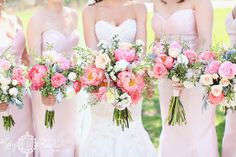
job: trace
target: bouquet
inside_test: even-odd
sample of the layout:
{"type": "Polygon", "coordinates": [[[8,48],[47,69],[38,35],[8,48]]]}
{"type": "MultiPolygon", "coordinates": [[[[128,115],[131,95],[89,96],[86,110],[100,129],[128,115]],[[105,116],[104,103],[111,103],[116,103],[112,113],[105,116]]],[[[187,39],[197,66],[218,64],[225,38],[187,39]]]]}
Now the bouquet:
{"type": "Polygon", "coordinates": [[[236,51],[230,50],[224,54],[222,61],[217,60],[213,60],[209,61],[205,69],[205,73],[201,75],[200,83],[206,88],[206,94],[204,98],[204,107],[208,104],[216,105],[221,104],[225,106],[226,113],[228,109],[232,109],[232,111],[235,107],[235,87],[236,79],[235,81],[236,69],[236,55],[236,51]]]}
{"type": "Polygon", "coordinates": [[[113,121],[117,126],[121,126],[123,128],[129,128],[129,122],[132,121],[132,116],[129,110],[129,106],[136,104],[140,101],[142,92],[144,91],[145,83],[145,68],[148,67],[148,63],[146,63],[143,51],[143,45],[144,45],[141,41],[137,41],[135,44],[125,43],[120,43],[118,36],[113,37],[111,47],[104,41],[100,41],[98,45],[99,50],[94,56],[94,62],[89,66],[85,70],[84,75],[82,78],[82,83],[86,90],[94,96],[94,100],[89,103],[94,105],[99,101],[106,101],[114,106],[113,121]]]}
{"type": "MultiPolygon", "coordinates": [[[[28,78],[31,84],[31,89],[35,91],[39,91],[45,97],[54,96],[59,104],[63,98],[70,98],[78,92],[79,92],[81,88],[81,84],[79,80],[80,76],[83,72],[81,68],[77,67],[76,64],[61,54],[60,54],[55,51],[50,50],[43,52],[42,56],[36,59],[37,64],[33,65],[29,70],[28,74],[28,78]]],[[[50,104],[53,106],[46,106],[45,123],[45,127],[52,129],[55,122],[54,104],[50,104]]]]}
{"type": "MultiPolygon", "coordinates": [[[[166,42],[160,43],[155,43],[153,50],[156,55],[155,64],[153,68],[154,76],[158,79],[167,78],[173,81],[181,83],[185,88],[191,88],[195,86],[198,82],[200,78],[200,75],[203,69],[204,65],[200,60],[199,62],[197,53],[187,48],[189,47],[185,44],[181,45],[175,41],[170,44],[166,42]]],[[[173,89],[173,94],[170,101],[169,111],[167,119],[167,123],[174,126],[175,124],[181,125],[186,124],[186,117],[185,113],[184,108],[180,100],[180,90],[173,89]]]]}
{"type": "MultiPolygon", "coordinates": [[[[15,64],[15,60],[13,56],[9,54],[5,54],[0,57],[0,104],[15,105],[19,108],[21,109],[23,106],[23,99],[22,101],[24,91],[25,89],[25,77],[26,67],[22,66],[18,66],[15,64]]],[[[9,108],[8,110],[4,112],[3,119],[4,128],[8,131],[13,127],[15,123],[12,116],[9,112],[9,108]]]]}

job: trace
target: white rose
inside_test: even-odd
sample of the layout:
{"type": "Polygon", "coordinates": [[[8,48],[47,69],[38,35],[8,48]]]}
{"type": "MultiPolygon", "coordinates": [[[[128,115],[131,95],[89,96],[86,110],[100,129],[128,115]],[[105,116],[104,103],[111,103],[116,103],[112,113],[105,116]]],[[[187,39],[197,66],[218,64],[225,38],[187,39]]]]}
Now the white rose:
{"type": "Polygon", "coordinates": [[[182,47],[176,42],[172,42],[170,45],[169,51],[169,55],[174,58],[177,58],[180,54],[182,50],[182,47]]]}
{"type": "Polygon", "coordinates": [[[129,66],[129,63],[125,60],[123,59],[117,62],[116,63],[116,64],[114,68],[116,72],[124,70],[129,66]]]}
{"type": "Polygon", "coordinates": [[[215,85],[211,87],[211,93],[216,97],[220,96],[222,92],[223,88],[221,85],[215,85]]]}
{"type": "Polygon", "coordinates": [[[187,65],[189,63],[188,58],[184,55],[179,55],[177,58],[177,63],[183,64],[187,65]]]}
{"type": "Polygon", "coordinates": [[[222,87],[227,87],[230,83],[230,81],[226,78],[222,78],[220,81],[220,85],[224,86],[222,87]]]}
{"type": "Polygon", "coordinates": [[[17,88],[13,87],[14,88],[9,89],[9,94],[13,96],[17,96],[18,92],[17,88]]]}
{"type": "Polygon", "coordinates": [[[7,85],[2,85],[1,88],[4,93],[7,93],[7,91],[9,88],[9,86],[7,85]]]}
{"type": "Polygon", "coordinates": [[[11,83],[11,79],[9,78],[3,78],[0,80],[0,84],[5,85],[9,85],[11,83]]]}
{"type": "Polygon", "coordinates": [[[13,80],[12,83],[13,86],[17,86],[19,84],[17,80],[13,80]]]}
{"type": "Polygon", "coordinates": [[[75,81],[76,77],[77,77],[76,73],[72,72],[70,72],[68,76],[68,79],[71,81],[75,81]]]}
{"type": "Polygon", "coordinates": [[[217,78],[218,80],[219,76],[218,74],[214,74],[213,73],[212,78],[216,80],[217,78]]]}
{"type": "Polygon", "coordinates": [[[95,60],[95,64],[97,68],[105,69],[106,67],[111,61],[108,55],[104,53],[103,54],[99,54],[96,58],[95,60]]]}
{"type": "Polygon", "coordinates": [[[211,74],[204,74],[206,75],[201,75],[200,78],[200,83],[203,85],[208,86],[213,84],[213,79],[211,74]]]}
{"type": "Polygon", "coordinates": [[[184,87],[189,89],[194,87],[194,83],[190,81],[186,81],[184,82],[183,83],[184,87]]]}

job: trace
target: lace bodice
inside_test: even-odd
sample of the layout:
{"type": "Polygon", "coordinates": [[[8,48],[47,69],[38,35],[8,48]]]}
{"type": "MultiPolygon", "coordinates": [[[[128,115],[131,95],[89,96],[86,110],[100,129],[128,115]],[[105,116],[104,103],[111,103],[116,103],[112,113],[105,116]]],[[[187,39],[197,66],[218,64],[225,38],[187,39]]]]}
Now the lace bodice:
{"type": "Polygon", "coordinates": [[[136,34],[137,29],[136,22],[134,19],[128,19],[126,20],[118,26],[114,26],[109,23],[109,22],[102,20],[97,21],[95,25],[95,30],[97,38],[98,41],[103,40],[108,41],[106,42],[111,42],[112,38],[115,35],[119,35],[120,40],[123,42],[127,42],[131,43],[134,42],[136,34]]]}

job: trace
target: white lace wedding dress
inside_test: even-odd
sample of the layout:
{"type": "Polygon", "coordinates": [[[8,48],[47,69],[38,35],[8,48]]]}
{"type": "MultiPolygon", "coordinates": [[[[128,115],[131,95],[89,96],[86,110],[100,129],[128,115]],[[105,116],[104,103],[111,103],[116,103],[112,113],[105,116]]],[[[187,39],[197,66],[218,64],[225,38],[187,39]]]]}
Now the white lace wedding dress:
{"type": "MultiPolygon", "coordinates": [[[[123,131],[121,128],[114,125],[112,120],[113,116],[113,106],[105,102],[99,103],[91,107],[91,111],[92,119],[91,127],[89,132],[83,143],[81,144],[80,155],[79,157],[157,157],[156,151],[150,139],[148,134],[145,130],[142,123],[141,115],[142,105],[142,100],[140,103],[130,108],[132,114],[133,120],[130,124],[130,128],[123,131]]],[[[120,25],[116,27],[105,21],[101,20],[96,23],[95,28],[98,41],[99,40],[104,40],[108,42],[111,42],[113,36],[117,34],[122,42],[134,42],[136,34],[136,21],[132,19],[128,19],[120,25]]]]}

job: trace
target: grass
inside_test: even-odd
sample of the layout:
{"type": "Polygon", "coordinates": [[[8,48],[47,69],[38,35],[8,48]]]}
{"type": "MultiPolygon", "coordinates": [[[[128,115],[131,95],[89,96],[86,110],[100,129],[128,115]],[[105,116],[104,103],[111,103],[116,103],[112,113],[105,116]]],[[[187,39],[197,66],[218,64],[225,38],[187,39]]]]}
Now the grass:
{"type": "MultiPolygon", "coordinates": [[[[156,96],[156,97],[150,100],[144,100],[143,113],[143,122],[145,127],[149,133],[153,142],[156,147],[158,147],[160,133],[161,131],[161,123],[160,110],[158,96],[156,96]]],[[[217,9],[215,10],[214,19],[214,44],[224,42],[224,43],[229,44],[229,40],[225,30],[225,20],[227,15],[230,11],[230,9],[217,9]]],[[[221,154],[222,144],[222,139],[224,131],[225,122],[224,121],[224,116],[222,112],[218,109],[217,111],[216,122],[216,126],[218,138],[219,147],[219,151],[221,154]]],[[[22,20],[25,30],[29,20],[29,19],[32,15],[32,10],[24,10],[26,11],[17,12],[16,15],[18,15],[22,20]]],[[[154,39],[154,35],[152,30],[151,27],[151,21],[152,13],[149,13],[148,20],[148,45],[150,45],[154,39]]],[[[81,43],[84,44],[83,40],[82,39],[83,34],[81,20],[81,12],[78,12],[80,16],[79,17],[79,28],[78,28],[81,38],[81,43]]]]}

